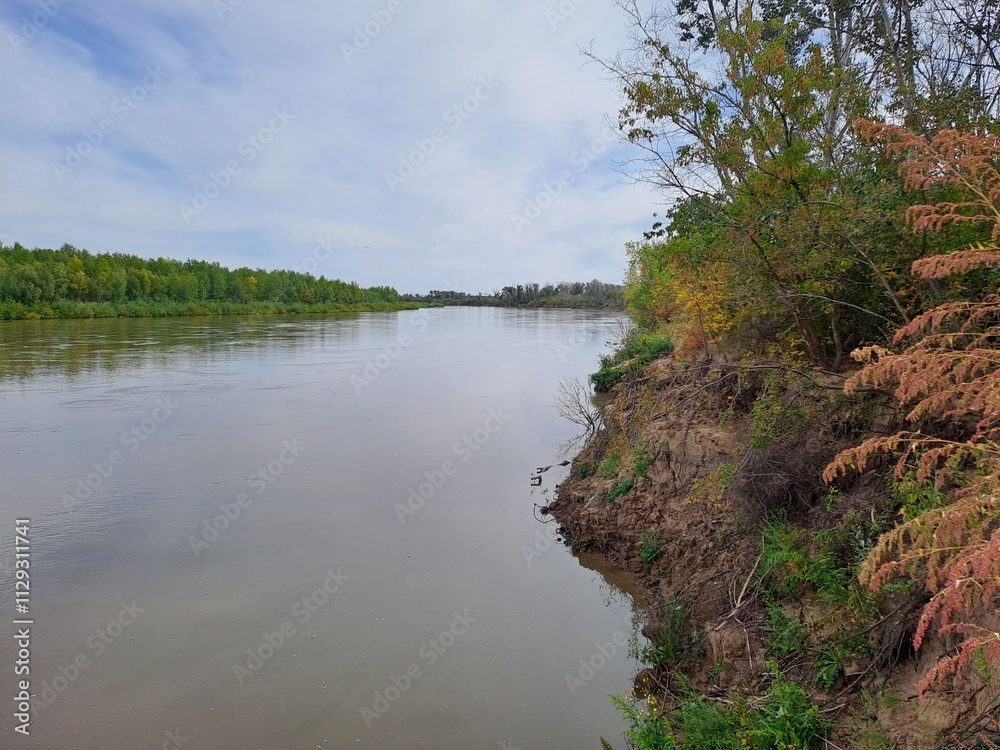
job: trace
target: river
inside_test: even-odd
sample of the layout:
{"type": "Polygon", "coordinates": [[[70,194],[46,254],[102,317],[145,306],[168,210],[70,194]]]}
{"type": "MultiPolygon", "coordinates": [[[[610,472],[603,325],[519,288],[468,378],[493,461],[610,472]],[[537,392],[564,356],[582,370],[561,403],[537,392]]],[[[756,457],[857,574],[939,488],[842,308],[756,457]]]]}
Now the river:
{"type": "Polygon", "coordinates": [[[620,748],[621,722],[607,695],[627,689],[636,666],[624,644],[633,629],[631,587],[568,551],[533,514],[566,469],[552,468],[532,487],[535,468],[567,458],[563,446],[577,431],[552,406],[559,380],[592,372],[615,316],[584,311],[453,308],[360,315],[8,322],[0,324],[0,540],[0,599],[4,746],[91,750],[302,748],[596,750],[602,735],[620,748]],[[15,734],[15,646],[11,621],[30,617],[30,687],[36,706],[28,738],[15,734]],[[14,611],[14,520],[30,520],[30,612],[14,611]]]}

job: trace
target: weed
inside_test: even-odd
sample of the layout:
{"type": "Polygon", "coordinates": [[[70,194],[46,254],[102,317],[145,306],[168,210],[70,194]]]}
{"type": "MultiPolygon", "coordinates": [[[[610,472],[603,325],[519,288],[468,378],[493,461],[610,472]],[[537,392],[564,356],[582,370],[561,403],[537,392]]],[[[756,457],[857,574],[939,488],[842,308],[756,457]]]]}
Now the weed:
{"type": "Polygon", "coordinates": [[[666,546],[660,544],[655,541],[655,530],[650,532],[643,532],[641,535],[641,544],[640,557],[646,566],[650,566],[664,554],[666,550],[666,546]]]}
{"type": "Polygon", "coordinates": [[[893,499],[906,522],[918,517],[928,510],[945,506],[949,504],[950,500],[946,494],[937,490],[933,485],[922,484],[917,481],[913,472],[909,472],[900,480],[896,480],[890,476],[890,485],[893,499]]]}
{"type": "Polygon", "coordinates": [[[745,728],[744,737],[748,746],[756,748],[811,748],[826,735],[829,725],[819,717],[819,707],[809,701],[805,691],[801,686],[786,680],[775,663],[768,663],[768,668],[772,671],[773,677],[766,699],[762,704],[752,709],[741,708],[740,725],[745,728]]]}
{"type": "Polygon", "coordinates": [[[651,465],[651,459],[646,449],[644,448],[636,452],[634,460],[634,471],[636,478],[645,480],[647,485],[652,485],[652,480],[648,474],[649,469],[651,465]]]}
{"type": "Polygon", "coordinates": [[[628,724],[624,736],[635,750],[735,750],[740,747],[755,750],[770,750],[792,748],[812,750],[827,733],[829,725],[820,718],[818,706],[810,703],[803,688],[785,680],[775,664],[769,664],[773,678],[764,700],[752,708],[747,701],[739,698],[729,707],[707,701],[688,691],[672,715],[664,715],[654,697],[610,696],[628,724]]]}
{"type": "Polygon", "coordinates": [[[623,734],[634,750],[675,750],[678,746],[667,718],[661,714],[654,698],[640,699],[628,695],[624,696],[610,695],[611,702],[618,708],[629,727],[623,734]]]}
{"type": "Polygon", "coordinates": [[[618,498],[628,493],[634,485],[634,480],[630,478],[621,481],[607,494],[605,499],[608,504],[613,503],[618,498]]]}
{"type": "Polygon", "coordinates": [[[720,659],[709,671],[708,676],[711,681],[712,682],[717,684],[720,677],[725,667],[725,659],[720,659]]]}
{"type": "Polygon", "coordinates": [[[778,656],[784,656],[801,650],[807,643],[809,636],[808,630],[800,620],[789,617],[781,605],[766,597],[764,603],[768,613],[767,621],[764,627],[765,633],[765,641],[769,649],[778,656]]]}
{"type": "Polygon", "coordinates": [[[741,746],[736,731],[736,723],[734,715],[716,704],[692,696],[681,704],[675,714],[676,725],[678,734],[683,737],[683,750],[736,750],[741,746]]]}
{"type": "Polygon", "coordinates": [[[823,690],[829,692],[844,673],[843,663],[848,654],[840,645],[824,646],[813,666],[817,669],[816,684],[823,690]]]}

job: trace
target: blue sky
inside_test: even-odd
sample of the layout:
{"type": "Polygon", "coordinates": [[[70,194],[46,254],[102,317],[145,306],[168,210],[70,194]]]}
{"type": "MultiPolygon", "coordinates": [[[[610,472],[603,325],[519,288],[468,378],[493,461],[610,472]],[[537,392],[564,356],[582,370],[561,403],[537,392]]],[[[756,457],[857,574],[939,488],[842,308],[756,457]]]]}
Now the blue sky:
{"type": "Polygon", "coordinates": [[[628,44],[625,17],[610,0],[508,0],[483,3],[392,0],[346,3],[246,0],[7,0],[0,11],[0,96],[4,114],[0,144],[0,241],[51,248],[67,242],[93,251],[214,260],[231,267],[298,268],[367,285],[390,284],[405,292],[447,288],[487,292],[508,283],[598,279],[620,282],[624,269],[624,243],[642,236],[658,204],[655,196],[621,176],[618,163],[629,155],[607,127],[618,106],[618,92],[578,51],[588,45],[607,57],[628,44]]]}

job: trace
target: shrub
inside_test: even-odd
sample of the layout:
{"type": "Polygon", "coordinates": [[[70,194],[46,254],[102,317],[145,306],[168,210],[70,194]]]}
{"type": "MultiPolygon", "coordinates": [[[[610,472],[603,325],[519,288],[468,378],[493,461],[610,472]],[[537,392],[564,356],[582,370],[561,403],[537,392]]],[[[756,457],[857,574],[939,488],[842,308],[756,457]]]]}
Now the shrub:
{"type": "Polygon", "coordinates": [[[589,377],[596,392],[601,393],[609,391],[628,374],[637,372],[656,359],[672,352],[675,347],[672,339],[649,332],[642,332],[638,329],[633,329],[626,338],[621,348],[611,355],[605,355],[600,358],[600,369],[589,377]]]}

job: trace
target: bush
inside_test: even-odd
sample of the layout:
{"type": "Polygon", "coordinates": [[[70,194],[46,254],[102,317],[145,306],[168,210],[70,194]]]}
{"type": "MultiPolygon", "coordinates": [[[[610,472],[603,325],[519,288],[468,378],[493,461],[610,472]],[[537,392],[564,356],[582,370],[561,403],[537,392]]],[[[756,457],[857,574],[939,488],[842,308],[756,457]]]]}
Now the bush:
{"type": "Polygon", "coordinates": [[[671,353],[675,347],[672,339],[649,332],[642,332],[634,328],[626,338],[621,348],[611,355],[605,355],[600,358],[600,369],[589,377],[597,393],[609,392],[625,376],[638,371],[656,359],[671,353]]]}

